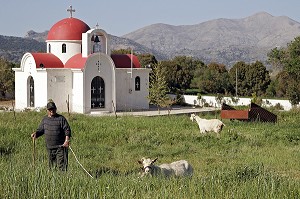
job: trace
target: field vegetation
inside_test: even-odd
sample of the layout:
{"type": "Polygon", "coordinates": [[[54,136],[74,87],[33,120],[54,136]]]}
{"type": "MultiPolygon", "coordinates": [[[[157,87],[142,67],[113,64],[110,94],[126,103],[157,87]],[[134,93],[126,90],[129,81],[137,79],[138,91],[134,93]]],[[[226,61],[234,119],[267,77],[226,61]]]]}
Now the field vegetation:
{"type": "MultiPolygon", "coordinates": [[[[0,198],[125,198],[223,198],[267,198],[271,199],[294,198],[300,198],[300,117],[299,110],[293,110],[288,112],[276,112],[279,122],[275,124],[254,122],[252,123],[224,120],[225,126],[219,139],[215,134],[200,135],[197,124],[190,121],[188,115],[178,115],[147,117],[122,116],[117,118],[109,116],[95,117],[78,114],[69,116],[65,114],[68,119],[73,131],[71,147],[79,161],[92,176],[91,178],[81,167],[70,150],[68,172],[64,173],[48,170],[47,156],[43,136],[35,142],[35,149],[30,135],[37,127],[43,116],[47,112],[25,112],[13,114],[12,112],[0,113],[0,198]],[[153,177],[139,178],[140,165],[136,161],[143,157],[158,157],[157,164],[165,163],[185,158],[194,168],[194,174],[192,178],[165,178],[153,177]]],[[[219,118],[219,113],[202,114],[206,118],[219,118]]]]}

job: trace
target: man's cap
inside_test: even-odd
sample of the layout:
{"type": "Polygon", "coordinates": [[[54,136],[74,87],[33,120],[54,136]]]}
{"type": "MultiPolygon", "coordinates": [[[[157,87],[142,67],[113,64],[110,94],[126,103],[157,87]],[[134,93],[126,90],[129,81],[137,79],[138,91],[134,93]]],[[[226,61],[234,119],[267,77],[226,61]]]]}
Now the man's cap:
{"type": "Polygon", "coordinates": [[[56,106],[54,102],[48,102],[47,106],[47,110],[56,109],[56,106]]]}

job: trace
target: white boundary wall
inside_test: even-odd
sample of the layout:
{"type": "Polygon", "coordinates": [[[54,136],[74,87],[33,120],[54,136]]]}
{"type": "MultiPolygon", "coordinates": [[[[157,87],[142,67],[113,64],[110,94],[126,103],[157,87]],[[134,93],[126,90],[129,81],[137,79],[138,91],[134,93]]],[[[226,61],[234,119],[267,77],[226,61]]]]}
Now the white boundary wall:
{"type": "MultiPolygon", "coordinates": [[[[196,95],[183,95],[182,97],[184,98],[184,102],[188,104],[193,105],[203,106],[204,103],[206,103],[213,107],[221,108],[221,106],[222,102],[223,102],[231,106],[239,106],[250,105],[251,101],[251,98],[236,98],[239,100],[235,103],[231,100],[235,98],[229,97],[223,97],[221,103],[218,103],[215,96],[201,96],[201,100],[198,100],[196,95]]],[[[292,107],[291,103],[287,100],[267,99],[262,99],[263,103],[262,106],[265,107],[269,107],[277,105],[275,104],[280,104],[283,108],[285,110],[290,110],[292,107]]],[[[171,95],[172,97],[176,97],[175,95],[171,95]]]]}

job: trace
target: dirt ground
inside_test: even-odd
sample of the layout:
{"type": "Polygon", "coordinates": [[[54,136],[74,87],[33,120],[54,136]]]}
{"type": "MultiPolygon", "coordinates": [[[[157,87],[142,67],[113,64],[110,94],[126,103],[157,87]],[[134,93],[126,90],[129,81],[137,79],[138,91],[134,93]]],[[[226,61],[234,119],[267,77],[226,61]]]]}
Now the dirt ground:
{"type": "Polygon", "coordinates": [[[0,107],[12,107],[12,103],[14,103],[14,100],[0,100],[0,107]]]}

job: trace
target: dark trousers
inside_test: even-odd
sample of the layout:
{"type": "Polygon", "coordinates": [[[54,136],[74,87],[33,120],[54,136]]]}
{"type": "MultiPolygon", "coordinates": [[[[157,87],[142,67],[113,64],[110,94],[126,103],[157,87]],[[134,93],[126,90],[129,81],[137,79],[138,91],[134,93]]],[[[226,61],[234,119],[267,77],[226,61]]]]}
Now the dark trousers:
{"type": "Polygon", "coordinates": [[[49,165],[50,169],[57,168],[62,171],[67,171],[68,161],[68,148],[64,147],[60,147],[58,148],[48,149],[49,161],[49,165]]]}

